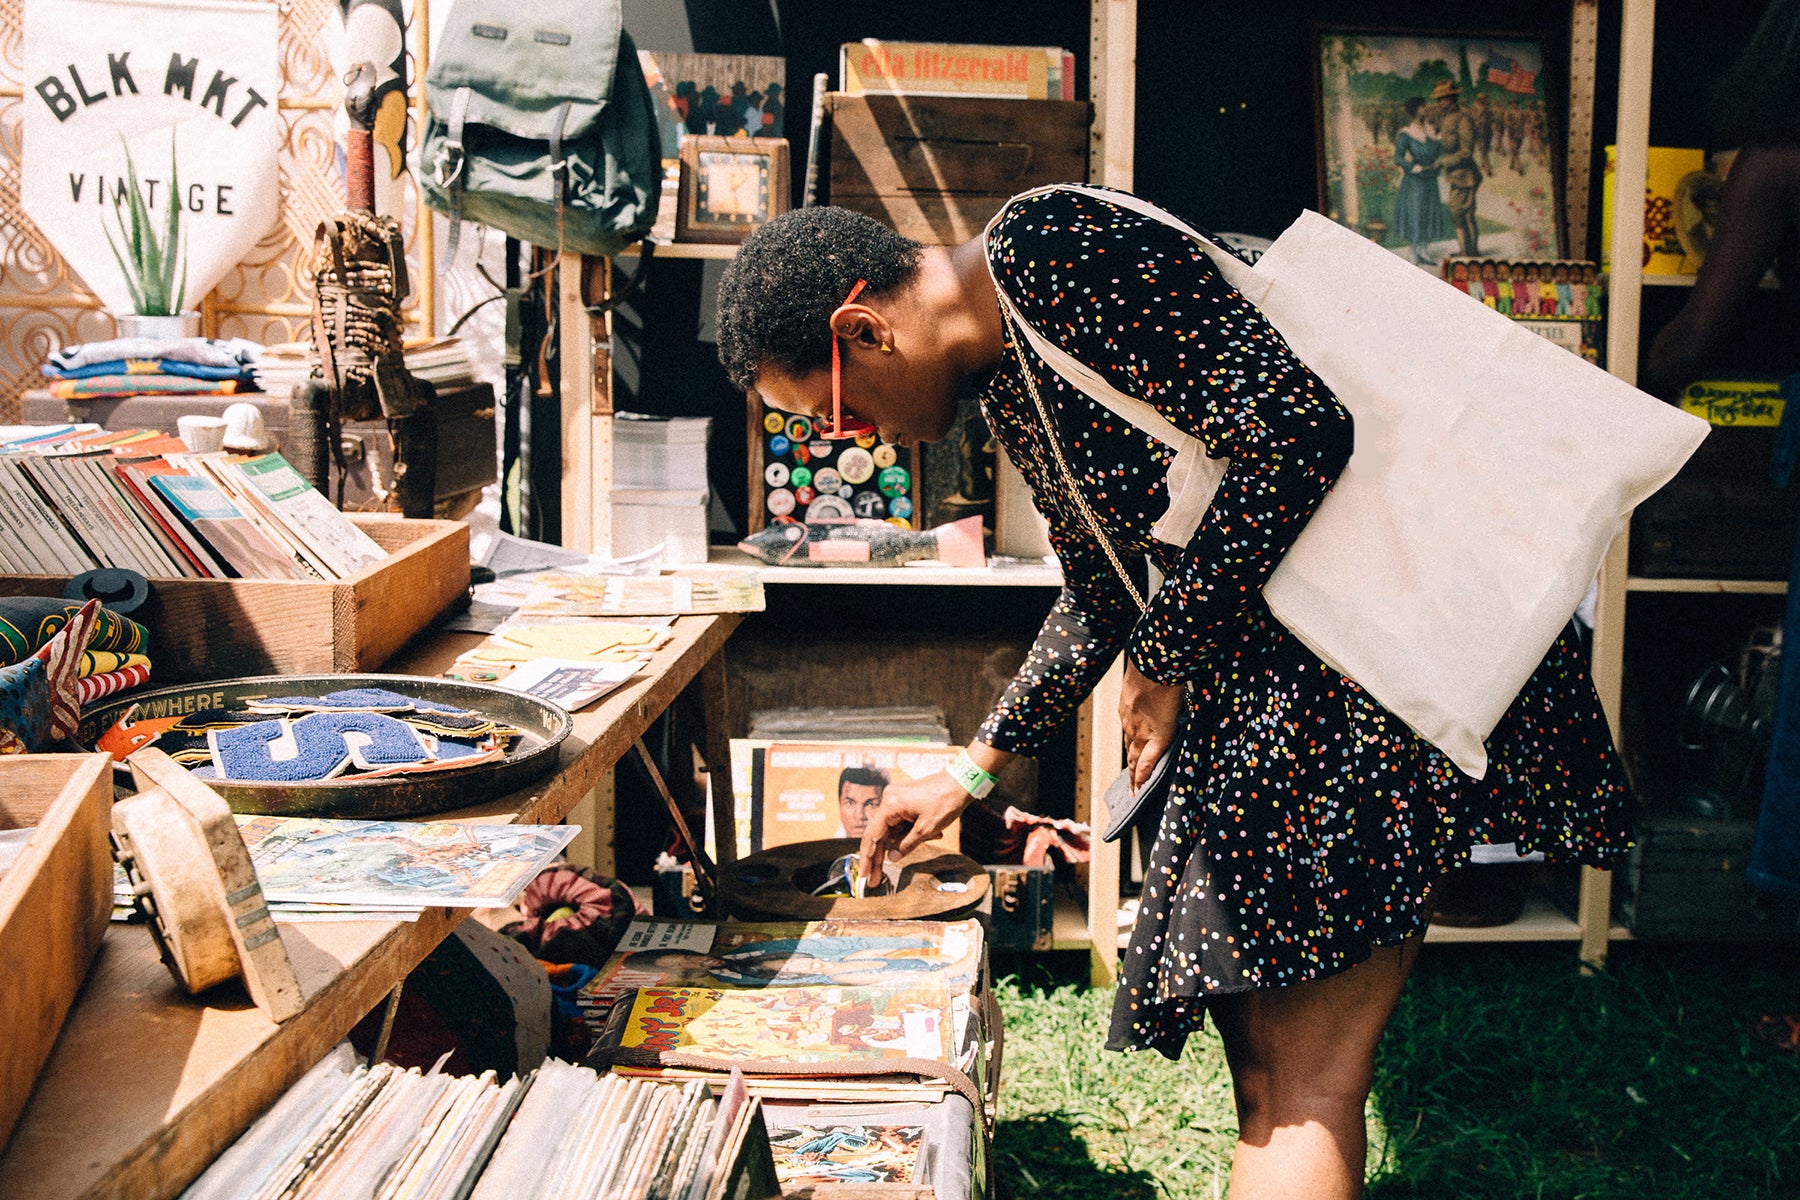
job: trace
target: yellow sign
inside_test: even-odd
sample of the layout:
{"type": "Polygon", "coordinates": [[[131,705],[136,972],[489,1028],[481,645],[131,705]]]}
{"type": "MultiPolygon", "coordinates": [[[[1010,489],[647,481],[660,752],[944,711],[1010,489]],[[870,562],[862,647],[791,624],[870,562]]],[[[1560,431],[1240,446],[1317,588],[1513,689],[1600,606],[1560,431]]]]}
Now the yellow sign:
{"type": "Polygon", "coordinates": [[[1701,380],[1688,385],[1681,393],[1680,402],[1682,410],[1707,420],[1711,425],[1725,427],[1774,427],[1780,424],[1783,406],[1779,383],[1771,380],[1701,380]]]}

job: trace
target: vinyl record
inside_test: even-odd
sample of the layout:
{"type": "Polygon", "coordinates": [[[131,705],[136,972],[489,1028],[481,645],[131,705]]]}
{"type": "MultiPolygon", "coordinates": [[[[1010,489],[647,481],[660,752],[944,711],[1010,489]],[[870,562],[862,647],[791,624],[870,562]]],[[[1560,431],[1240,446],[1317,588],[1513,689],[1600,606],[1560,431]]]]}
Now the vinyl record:
{"type": "Polygon", "coordinates": [[[724,869],[722,890],[733,916],[742,919],[810,920],[831,919],[953,919],[976,911],[988,893],[989,880],[985,869],[973,859],[924,846],[901,860],[898,886],[892,894],[857,898],[812,895],[810,890],[824,880],[833,862],[859,849],[859,840],[847,838],[804,842],[772,848],[739,860],[724,869]]]}

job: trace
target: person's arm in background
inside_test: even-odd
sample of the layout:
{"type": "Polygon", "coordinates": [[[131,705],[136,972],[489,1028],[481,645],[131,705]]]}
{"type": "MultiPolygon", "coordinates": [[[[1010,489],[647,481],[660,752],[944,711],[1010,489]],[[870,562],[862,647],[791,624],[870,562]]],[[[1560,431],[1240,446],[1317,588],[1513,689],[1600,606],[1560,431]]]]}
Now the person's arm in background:
{"type": "MultiPolygon", "coordinates": [[[[1725,183],[1718,226],[1690,297],[1678,315],[1661,330],[1651,345],[1646,366],[1645,388],[1665,395],[1691,381],[1707,364],[1741,316],[1746,302],[1781,248],[1784,237],[1800,238],[1800,146],[1749,147],[1740,152],[1725,183]]],[[[1800,281],[1788,281],[1787,286],[1800,286],[1800,281]]]]}

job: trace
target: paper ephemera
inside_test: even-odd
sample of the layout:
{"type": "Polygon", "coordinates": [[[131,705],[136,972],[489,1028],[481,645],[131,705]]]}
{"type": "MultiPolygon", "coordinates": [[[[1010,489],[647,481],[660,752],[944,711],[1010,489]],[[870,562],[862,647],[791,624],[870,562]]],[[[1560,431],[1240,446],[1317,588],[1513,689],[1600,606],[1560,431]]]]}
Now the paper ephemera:
{"type": "Polygon", "coordinates": [[[646,578],[600,577],[548,574],[537,576],[517,616],[521,620],[561,616],[619,616],[763,611],[765,605],[761,581],[746,572],[667,575],[646,578]]]}
{"type": "Polygon", "coordinates": [[[510,904],[579,831],[579,826],[352,821],[270,816],[238,816],[238,825],[268,899],[356,904],[402,904],[459,907],[503,907],[510,904]]]}

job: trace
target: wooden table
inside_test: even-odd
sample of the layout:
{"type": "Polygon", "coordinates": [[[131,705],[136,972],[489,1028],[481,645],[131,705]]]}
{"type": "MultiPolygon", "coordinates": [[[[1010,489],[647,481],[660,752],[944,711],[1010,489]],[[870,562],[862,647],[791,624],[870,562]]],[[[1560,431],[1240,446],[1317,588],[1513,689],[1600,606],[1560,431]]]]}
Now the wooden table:
{"type": "MultiPolygon", "coordinates": [[[[0,1164],[0,1196],[45,1200],[85,1197],[155,1200],[176,1195],[445,938],[469,910],[431,908],[417,921],[283,924],[280,931],[308,1002],[303,1012],[275,1026],[234,986],[200,1001],[178,990],[143,926],[112,925],[0,1164]]],[[[681,617],[672,638],[640,675],[576,718],[557,769],[532,788],[440,819],[558,822],[593,787],[688,683],[700,676],[712,709],[723,702],[723,643],[740,620],[736,615],[681,617]]],[[[448,635],[434,640],[386,668],[407,673],[435,673],[477,637],[448,635]]],[[[723,723],[708,713],[709,759],[717,764],[715,793],[730,796],[723,723]]],[[[721,856],[732,854],[731,805],[717,805],[724,833],[717,839],[721,856]]]]}

